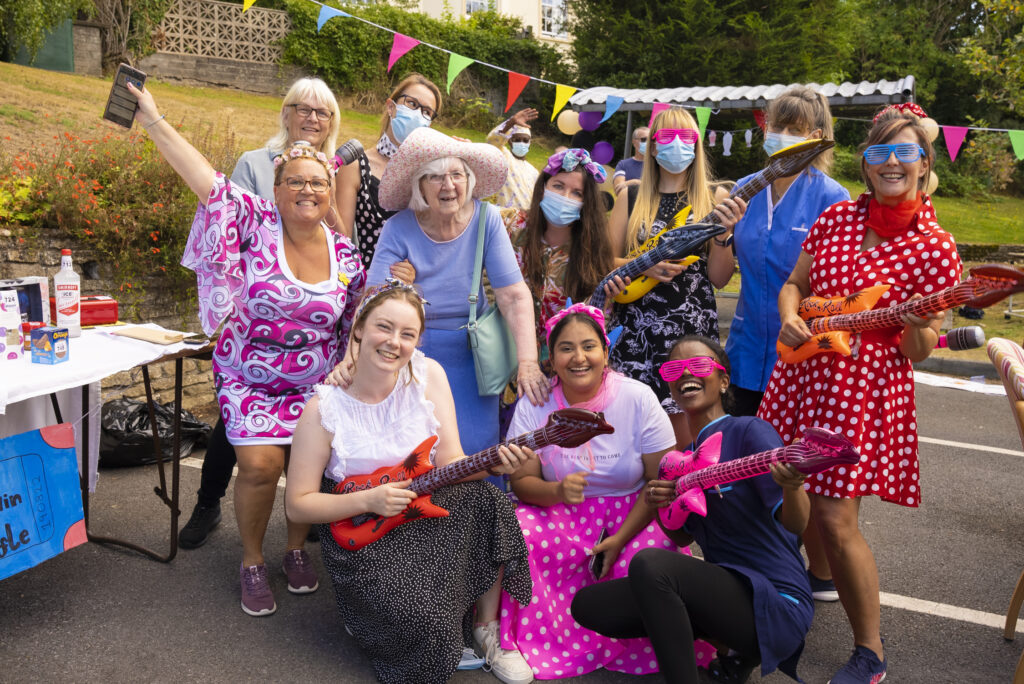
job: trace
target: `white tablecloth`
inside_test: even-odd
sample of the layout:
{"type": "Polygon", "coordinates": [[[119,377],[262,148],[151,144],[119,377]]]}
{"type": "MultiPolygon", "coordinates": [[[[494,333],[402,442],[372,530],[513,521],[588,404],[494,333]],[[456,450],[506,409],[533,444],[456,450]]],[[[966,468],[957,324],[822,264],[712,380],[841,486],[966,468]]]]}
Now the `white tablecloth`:
{"type": "MultiPolygon", "coordinates": [[[[68,361],[57,365],[33,364],[29,353],[15,361],[0,361],[0,438],[39,428],[55,422],[48,394],[57,392],[64,421],[74,424],[81,464],[81,429],[82,411],[80,386],[90,386],[89,445],[89,490],[94,491],[97,477],[101,400],[99,383],[104,378],[178,352],[190,347],[184,344],[160,345],[110,334],[114,328],[85,329],[81,336],[70,340],[68,361]]],[[[148,329],[164,330],[155,324],[145,324],[148,329]]]]}

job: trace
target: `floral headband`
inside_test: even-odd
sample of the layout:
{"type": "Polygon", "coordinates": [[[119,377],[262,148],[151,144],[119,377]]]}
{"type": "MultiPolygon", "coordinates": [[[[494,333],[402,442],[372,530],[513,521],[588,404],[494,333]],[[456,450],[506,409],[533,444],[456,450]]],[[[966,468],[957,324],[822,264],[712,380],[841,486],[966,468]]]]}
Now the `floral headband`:
{"type": "Polygon", "coordinates": [[[546,342],[549,347],[552,332],[559,322],[569,315],[574,314],[581,314],[590,318],[596,322],[602,331],[606,346],[610,346],[610,342],[605,329],[605,316],[601,309],[582,303],[575,303],[560,311],[555,314],[545,322],[546,342]]]}
{"type": "Polygon", "coordinates": [[[414,293],[419,300],[421,310],[428,302],[422,296],[417,288],[399,279],[392,277],[387,277],[384,283],[368,287],[364,292],[363,297],[358,306],[355,313],[354,320],[358,320],[364,310],[370,302],[387,292],[397,290],[414,293]]]}
{"type": "Polygon", "coordinates": [[[581,148],[574,148],[553,154],[548,158],[548,162],[543,171],[552,176],[562,171],[570,172],[582,165],[598,184],[604,183],[606,179],[606,173],[602,166],[593,161],[588,151],[581,148]]]}
{"type": "Polygon", "coordinates": [[[915,103],[901,103],[899,104],[889,105],[877,113],[872,120],[872,124],[876,123],[882,116],[892,112],[911,113],[922,119],[929,117],[920,106],[915,103]]]}
{"type": "Polygon", "coordinates": [[[329,161],[327,156],[322,152],[316,150],[307,143],[301,140],[283,153],[274,157],[273,162],[275,170],[286,162],[301,158],[306,158],[314,160],[322,164],[331,179],[335,176],[335,171],[334,164],[329,161]]]}

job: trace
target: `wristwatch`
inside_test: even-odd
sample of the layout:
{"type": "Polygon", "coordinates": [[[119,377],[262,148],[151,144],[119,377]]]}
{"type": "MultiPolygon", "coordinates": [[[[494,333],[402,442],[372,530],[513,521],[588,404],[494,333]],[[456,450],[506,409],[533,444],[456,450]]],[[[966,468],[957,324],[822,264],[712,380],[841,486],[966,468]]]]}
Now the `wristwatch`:
{"type": "Polygon", "coordinates": [[[732,245],[734,241],[734,236],[731,232],[725,239],[719,239],[716,237],[712,238],[713,242],[717,245],[723,247],[728,247],[732,245]]]}

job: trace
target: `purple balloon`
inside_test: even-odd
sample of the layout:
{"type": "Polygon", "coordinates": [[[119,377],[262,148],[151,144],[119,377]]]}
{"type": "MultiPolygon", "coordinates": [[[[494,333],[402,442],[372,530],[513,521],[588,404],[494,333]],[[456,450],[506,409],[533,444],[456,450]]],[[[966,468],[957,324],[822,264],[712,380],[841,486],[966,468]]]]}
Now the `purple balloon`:
{"type": "Polygon", "coordinates": [[[583,130],[592,131],[596,130],[600,124],[603,113],[599,111],[583,111],[579,113],[579,124],[583,130]]]}
{"type": "Polygon", "coordinates": [[[592,153],[592,159],[599,164],[608,164],[612,159],[614,155],[614,149],[612,144],[605,141],[600,141],[594,145],[592,153]]]}

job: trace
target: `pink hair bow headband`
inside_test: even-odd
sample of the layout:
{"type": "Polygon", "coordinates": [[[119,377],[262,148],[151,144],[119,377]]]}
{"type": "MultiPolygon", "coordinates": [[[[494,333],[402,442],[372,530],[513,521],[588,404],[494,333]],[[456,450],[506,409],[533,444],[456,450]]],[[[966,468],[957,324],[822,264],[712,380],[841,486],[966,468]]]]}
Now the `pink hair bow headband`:
{"type": "Polygon", "coordinates": [[[552,155],[548,158],[548,162],[543,171],[549,175],[553,176],[562,171],[571,172],[581,165],[595,180],[599,184],[605,182],[607,176],[602,166],[593,161],[588,151],[581,148],[573,148],[552,155]]]}
{"type": "Polygon", "coordinates": [[[610,342],[605,329],[605,316],[601,309],[582,303],[576,303],[558,312],[545,322],[546,342],[550,348],[550,342],[552,331],[562,319],[571,314],[582,314],[594,320],[599,326],[603,334],[606,346],[610,346],[610,342]]]}

